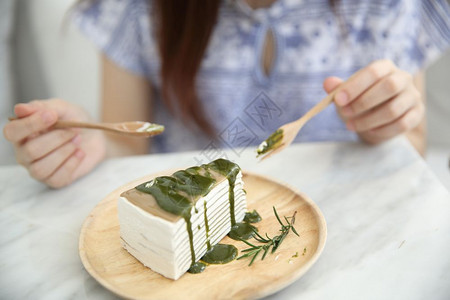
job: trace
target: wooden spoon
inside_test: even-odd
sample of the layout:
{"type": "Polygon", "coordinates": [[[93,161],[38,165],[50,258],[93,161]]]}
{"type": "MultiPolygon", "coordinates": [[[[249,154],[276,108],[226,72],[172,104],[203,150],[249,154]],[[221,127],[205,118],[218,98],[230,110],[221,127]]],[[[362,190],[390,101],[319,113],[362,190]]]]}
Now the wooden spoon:
{"type": "MultiPolygon", "coordinates": [[[[139,121],[135,121],[115,123],[97,123],[85,122],[71,121],[59,120],[51,127],[55,129],[70,128],[79,128],[96,129],[103,130],[119,134],[132,136],[137,137],[149,137],[160,134],[164,131],[164,126],[162,125],[146,122],[139,121]]],[[[8,119],[11,121],[19,119],[15,117],[13,117],[8,119]]]]}

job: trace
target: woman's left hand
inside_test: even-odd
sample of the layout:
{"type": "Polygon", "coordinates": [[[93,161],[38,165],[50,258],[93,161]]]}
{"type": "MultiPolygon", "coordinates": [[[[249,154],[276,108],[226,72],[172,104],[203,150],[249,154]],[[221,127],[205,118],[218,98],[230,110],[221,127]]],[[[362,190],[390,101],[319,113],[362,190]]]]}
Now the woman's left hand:
{"type": "Polygon", "coordinates": [[[336,77],[329,77],[324,82],[324,88],[327,93],[339,88],[334,98],[337,110],[349,130],[357,132],[362,139],[370,143],[378,143],[408,131],[418,126],[424,116],[425,109],[421,94],[414,84],[412,75],[399,69],[390,60],[378,60],[357,72],[345,82],[336,77]]]}

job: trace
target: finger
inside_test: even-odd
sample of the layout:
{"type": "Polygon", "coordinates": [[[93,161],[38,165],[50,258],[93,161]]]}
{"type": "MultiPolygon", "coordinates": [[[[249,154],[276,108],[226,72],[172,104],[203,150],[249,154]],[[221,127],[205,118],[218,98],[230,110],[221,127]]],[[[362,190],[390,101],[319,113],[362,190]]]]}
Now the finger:
{"type": "Polygon", "coordinates": [[[21,164],[26,165],[32,163],[32,162],[42,158],[61,146],[71,140],[75,145],[79,145],[81,141],[81,137],[73,130],[52,130],[37,137],[26,141],[23,145],[17,148],[17,159],[21,164]]]}
{"type": "Polygon", "coordinates": [[[46,182],[49,186],[55,188],[59,188],[67,185],[76,179],[73,175],[75,171],[85,156],[85,154],[82,150],[78,149],[71,155],[55,173],[50,176],[46,182]]]}
{"type": "Polygon", "coordinates": [[[38,180],[42,181],[48,178],[58,170],[63,164],[77,149],[77,145],[71,142],[67,142],[59,148],[55,150],[46,156],[41,159],[34,162],[29,165],[28,169],[32,177],[38,180]]]}
{"type": "Polygon", "coordinates": [[[343,80],[337,77],[329,77],[324,80],[323,87],[326,92],[329,93],[336,89],[343,81],[343,80]]]}
{"type": "Polygon", "coordinates": [[[14,111],[15,115],[19,118],[22,118],[30,115],[36,112],[41,109],[42,109],[41,101],[35,100],[37,101],[32,101],[28,103],[20,103],[14,106],[14,111]]]}
{"type": "Polygon", "coordinates": [[[393,122],[375,129],[371,130],[367,132],[367,136],[370,140],[377,141],[388,139],[400,134],[408,131],[414,128],[419,124],[422,119],[424,115],[424,106],[421,102],[420,104],[416,106],[408,111],[402,116],[393,122]]]}
{"type": "Polygon", "coordinates": [[[412,89],[411,91],[403,93],[393,98],[387,102],[373,109],[367,113],[353,119],[347,120],[347,128],[353,131],[362,132],[377,128],[390,123],[401,117],[403,115],[409,110],[419,103],[419,94],[412,89]]]}
{"type": "Polygon", "coordinates": [[[341,85],[341,89],[335,96],[335,102],[340,106],[344,106],[355,100],[359,96],[366,90],[382,78],[392,72],[396,69],[395,65],[389,60],[379,60],[372,63],[366,67],[360,70],[353,75],[345,82],[341,85]]]}
{"type": "Polygon", "coordinates": [[[5,125],[3,133],[6,139],[11,142],[15,143],[19,143],[32,135],[36,134],[47,129],[55,123],[57,119],[57,116],[55,112],[48,110],[38,112],[34,113],[26,117],[16,120],[12,121],[5,125]]]}
{"type": "Polygon", "coordinates": [[[40,104],[45,108],[50,109],[56,112],[60,119],[74,119],[74,118],[78,119],[79,117],[75,111],[74,112],[75,106],[72,104],[69,105],[69,103],[61,99],[55,98],[51,99],[49,99],[44,101],[40,101],[40,104]]]}
{"type": "Polygon", "coordinates": [[[384,77],[372,86],[356,99],[346,106],[341,109],[342,115],[347,118],[362,114],[390,99],[405,90],[407,86],[412,86],[412,77],[408,73],[401,71],[396,71],[384,77]]]}
{"type": "Polygon", "coordinates": [[[71,108],[66,101],[56,98],[44,100],[35,100],[28,103],[21,103],[16,105],[14,110],[17,117],[21,118],[27,116],[38,111],[45,110],[49,110],[53,111],[57,114],[60,119],[64,119],[67,117],[71,117],[71,108]]]}

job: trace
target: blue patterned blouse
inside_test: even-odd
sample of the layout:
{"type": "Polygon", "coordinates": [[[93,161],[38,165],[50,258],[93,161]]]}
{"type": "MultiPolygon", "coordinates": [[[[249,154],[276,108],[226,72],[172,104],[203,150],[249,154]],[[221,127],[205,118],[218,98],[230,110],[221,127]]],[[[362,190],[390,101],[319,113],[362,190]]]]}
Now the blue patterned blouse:
{"type": "MultiPolygon", "coordinates": [[[[212,36],[197,79],[197,88],[203,107],[220,138],[212,142],[200,133],[189,129],[165,109],[159,96],[160,84],[159,70],[160,64],[157,43],[152,35],[152,24],[149,18],[150,2],[143,0],[102,0],[80,6],[73,17],[81,31],[118,65],[130,71],[148,78],[155,89],[154,121],[166,125],[166,132],[153,140],[153,152],[163,152],[222,147],[235,148],[258,144],[282,124],[294,120],[302,115],[325,95],[322,86],[323,80],[330,75],[347,78],[355,71],[378,59],[385,58],[393,60],[401,69],[414,73],[425,66],[450,46],[450,9],[445,0],[340,0],[334,8],[330,7],[328,0],[278,0],[270,8],[253,10],[242,0],[224,0],[221,5],[218,22],[212,36]],[[266,75],[261,65],[261,59],[264,41],[268,30],[272,31],[275,38],[275,58],[270,75],[266,75]]],[[[333,105],[308,122],[295,141],[347,141],[358,139],[354,133],[346,130],[345,126],[336,113],[333,105]]],[[[133,105],[132,99],[124,99],[129,105],[133,105]]]]}

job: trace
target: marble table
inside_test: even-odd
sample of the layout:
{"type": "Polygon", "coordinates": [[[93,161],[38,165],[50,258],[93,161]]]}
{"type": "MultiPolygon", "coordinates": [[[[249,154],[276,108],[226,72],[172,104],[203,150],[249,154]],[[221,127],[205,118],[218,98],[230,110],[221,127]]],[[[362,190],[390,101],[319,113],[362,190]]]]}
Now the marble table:
{"type": "MultiPolygon", "coordinates": [[[[399,138],[375,147],[354,143],[330,143],[293,145],[281,154],[258,164],[251,149],[225,152],[229,158],[238,162],[244,169],[271,176],[294,186],[308,195],[317,203],[327,220],[328,238],[324,251],[315,265],[301,278],[288,287],[267,298],[272,299],[450,299],[450,194],[405,139],[399,138]]],[[[178,154],[150,155],[109,160],[100,165],[94,172],[64,189],[52,190],[29,178],[25,170],[17,165],[0,167],[0,299],[115,299],[114,295],[103,288],[84,270],[78,255],[78,237],[84,219],[101,199],[120,185],[153,172],[169,168],[184,167],[195,164],[209,153],[192,152],[178,154]]]]}

